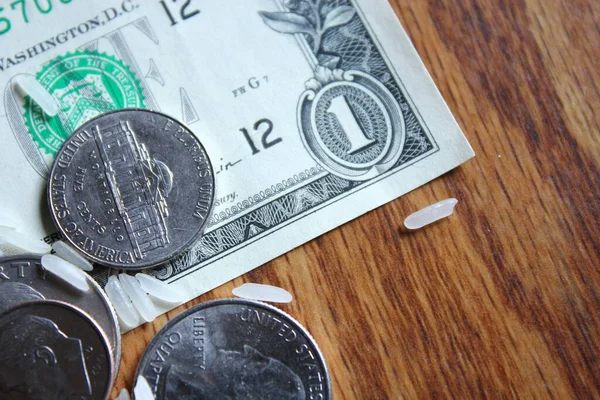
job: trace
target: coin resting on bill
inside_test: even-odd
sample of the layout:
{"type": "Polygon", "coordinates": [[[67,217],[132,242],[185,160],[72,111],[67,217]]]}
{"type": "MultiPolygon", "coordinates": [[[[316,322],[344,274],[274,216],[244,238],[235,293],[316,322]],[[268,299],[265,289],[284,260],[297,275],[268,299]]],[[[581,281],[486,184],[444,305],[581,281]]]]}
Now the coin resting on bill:
{"type": "Polygon", "coordinates": [[[162,264],[192,245],[202,233],[208,221],[213,205],[215,190],[214,172],[206,151],[197,138],[183,125],[171,117],[152,111],[133,109],[124,109],[99,116],[78,128],[59,150],[49,175],[48,196],[52,218],[66,240],[89,258],[103,265],[124,269],[140,269],[162,264]]]}

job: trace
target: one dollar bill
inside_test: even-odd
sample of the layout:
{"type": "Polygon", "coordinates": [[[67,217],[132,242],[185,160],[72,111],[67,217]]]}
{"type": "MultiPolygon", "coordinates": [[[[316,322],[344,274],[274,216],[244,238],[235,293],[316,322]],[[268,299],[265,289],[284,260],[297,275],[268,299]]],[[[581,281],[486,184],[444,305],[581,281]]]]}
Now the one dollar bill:
{"type": "MultiPolygon", "coordinates": [[[[20,218],[23,230],[48,241],[58,238],[48,216],[45,194],[48,170],[57,151],[73,130],[96,115],[120,108],[146,108],[170,114],[188,125],[206,147],[217,175],[215,208],[204,236],[191,250],[150,273],[184,291],[190,299],[252,269],[309,240],[399,196],[452,169],[474,154],[386,0],[194,0],[186,1],[130,0],[94,1],[72,0],[21,0],[13,8],[0,8],[0,169],[2,184],[0,208],[20,218]],[[34,101],[19,91],[15,82],[25,74],[38,80],[60,105],[60,114],[50,118],[34,101]]],[[[93,273],[103,283],[115,271],[99,268],[93,273]]]]}

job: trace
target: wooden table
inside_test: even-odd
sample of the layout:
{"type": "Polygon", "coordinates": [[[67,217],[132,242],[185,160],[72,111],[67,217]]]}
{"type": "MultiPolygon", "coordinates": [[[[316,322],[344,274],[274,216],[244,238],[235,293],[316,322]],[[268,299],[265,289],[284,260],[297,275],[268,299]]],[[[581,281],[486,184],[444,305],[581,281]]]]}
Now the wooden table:
{"type": "Polygon", "coordinates": [[[231,289],[244,282],[270,283],[290,289],[296,300],[283,308],[307,327],[322,348],[331,372],[335,399],[462,398],[600,398],[600,30],[600,2],[592,0],[473,0],[392,0],[394,9],[476,152],[476,158],[437,180],[325,235],[123,336],[123,363],[115,390],[131,386],[136,365],[148,342],[169,319],[198,302],[231,296],[231,289]],[[455,216],[410,234],[403,229],[403,220],[409,213],[449,196],[459,200],[455,216]]]}

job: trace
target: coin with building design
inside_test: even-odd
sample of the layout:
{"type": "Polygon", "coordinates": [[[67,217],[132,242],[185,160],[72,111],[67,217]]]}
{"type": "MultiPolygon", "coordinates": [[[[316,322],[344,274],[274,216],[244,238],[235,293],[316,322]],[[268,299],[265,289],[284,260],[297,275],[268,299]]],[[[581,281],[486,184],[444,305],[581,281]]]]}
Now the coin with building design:
{"type": "Polygon", "coordinates": [[[49,176],[48,199],[53,219],[63,236],[75,247],[100,264],[125,269],[137,269],[155,266],[167,261],[192,245],[203,232],[212,211],[215,190],[214,172],[205,148],[189,129],[171,117],[149,110],[127,109],[104,114],[78,128],[64,144],[58,153],[49,176]]]}

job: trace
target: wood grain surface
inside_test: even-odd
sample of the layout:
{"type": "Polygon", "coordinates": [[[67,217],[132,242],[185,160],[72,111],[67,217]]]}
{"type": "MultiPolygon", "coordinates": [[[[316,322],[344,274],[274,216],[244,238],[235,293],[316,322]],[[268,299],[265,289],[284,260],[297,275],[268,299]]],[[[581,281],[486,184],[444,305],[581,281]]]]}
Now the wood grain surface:
{"type": "Polygon", "coordinates": [[[477,154],[476,158],[429,184],[331,232],[125,335],[121,370],[113,395],[124,386],[130,390],[136,366],[147,344],[168,319],[198,302],[231,296],[231,289],[244,282],[268,283],[289,289],[295,296],[294,302],[281,308],[306,326],[321,346],[331,371],[334,399],[467,398],[600,398],[600,25],[600,2],[580,0],[392,0],[393,7],[477,154]],[[416,210],[449,196],[460,200],[454,216],[413,233],[402,229],[404,217],[416,210]]]}

